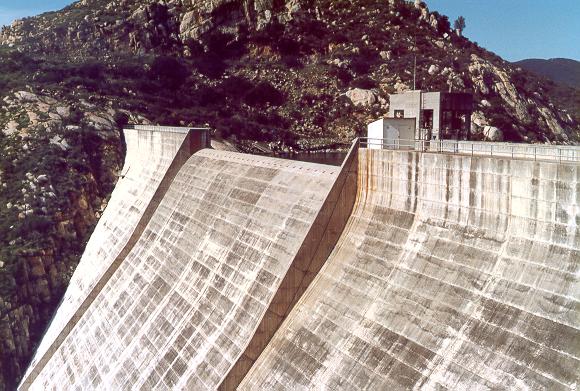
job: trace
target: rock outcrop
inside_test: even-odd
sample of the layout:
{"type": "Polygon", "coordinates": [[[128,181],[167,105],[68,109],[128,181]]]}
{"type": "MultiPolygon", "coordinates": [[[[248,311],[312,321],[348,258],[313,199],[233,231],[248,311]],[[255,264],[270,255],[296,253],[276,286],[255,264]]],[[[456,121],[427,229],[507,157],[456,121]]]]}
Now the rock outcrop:
{"type": "Polygon", "coordinates": [[[351,90],[347,91],[345,95],[348,97],[355,106],[371,106],[377,102],[377,97],[374,91],[357,88],[351,90]]]}
{"type": "Polygon", "coordinates": [[[0,136],[1,164],[6,173],[0,178],[0,309],[0,341],[1,376],[0,389],[11,389],[25,368],[34,348],[62,295],[75,266],[74,260],[82,253],[83,247],[106,204],[106,199],[116,180],[116,173],[122,158],[117,124],[108,122],[112,114],[105,109],[89,109],[80,104],[26,91],[18,91],[5,97],[0,112],[0,129],[4,129],[4,137],[0,136]],[[73,109],[81,126],[69,126],[73,109]]]}

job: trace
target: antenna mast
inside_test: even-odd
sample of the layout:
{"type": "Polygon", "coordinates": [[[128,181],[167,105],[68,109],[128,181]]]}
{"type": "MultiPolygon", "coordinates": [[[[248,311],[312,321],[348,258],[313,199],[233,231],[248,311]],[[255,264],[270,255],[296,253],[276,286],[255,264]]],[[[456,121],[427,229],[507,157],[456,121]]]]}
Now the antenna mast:
{"type": "Polygon", "coordinates": [[[413,79],[413,90],[416,90],[416,75],[417,57],[415,53],[414,58],[414,62],[413,79]]]}
{"type": "Polygon", "coordinates": [[[414,37],[414,48],[413,46],[414,58],[413,77],[413,90],[416,90],[416,81],[417,61],[417,55],[416,36],[416,32],[415,30],[414,37]]]}

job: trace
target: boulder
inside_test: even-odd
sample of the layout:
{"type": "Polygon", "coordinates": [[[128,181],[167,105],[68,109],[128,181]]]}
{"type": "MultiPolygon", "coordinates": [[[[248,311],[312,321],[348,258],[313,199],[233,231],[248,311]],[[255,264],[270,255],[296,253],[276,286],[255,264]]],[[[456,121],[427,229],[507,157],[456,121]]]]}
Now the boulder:
{"type": "Polygon", "coordinates": [[[347,91],[345,95],[350,99],[355,106],[371,106],[377,102],[377,95],[373,91],[357,88],[347,91]]]}
{"type": "Polygon", "coordinates": [[[9,136],[18,132],[18,125],[19,125],[16,121],[12,120],[6,124],[5,129],[3,129],[3,133],[7,136],[9,136]]]}
{"type": "Polygon", "coordinates": [[[36,179],[39,184],[44,184],[49,182],[49,179],[47,175],[46,174],[42,174],[38,176],[37,177],[36,179]]]}
{"type": "Polygon", "coordinates": [[[92,125],[96,130],[103,131],[109,131],[114,129],[114,125],[111,118],[104,118],[109,115],[104,114],[98,115],[92,113],[88,113],[85,117],[90,125],[92,125]]]}
{"type": "Polygon", "coordinates": [[[180,36],[182,40],[189,38],[194,38],[194,39],[198,38],[197,28],[198,26],[198,13],[194,11],[189,11],[183,15],[180,26],[179,31],[180,29],[180,36]]]}
{"type": "Polygon", "coordinates": [[[391,60],[392,58],[392,52],[390,51],[381,51],[379,54],[382,59],[385,60],[391,60]]]}
{"type": "Polygon", "coordinates": [[[431,28],[436,29],[438,28],[438,22],[437,17],[433,14],[431,14],[429,18],[429,23],[431,27],[431,28]]]}
{"type": "Polygon", "coordinates": [[[64,119],[70,117],[70,107],[66,106],[58,106],[56,109],[56,113],[64,119]]]}
{"type": "Polygon", "coordinates": [[[15,96],[22,102],[38,102],[39,100],[38,96],[36,94],[26,91],[19,91],[14,93],[15,96]]]}
{"type": "Polygon", "coordinates": [[[433,64],[429,67],[428,72],[431,75],[433,75],[439,72],[439,67],[435,64],[433,64]]]}
{"type": "Polygon", "coordinates": [[[404,83],[400,81],[397,81],[394,86],[396,92],[404,92],[409,90],[409,86],[408,86],[404,83]]]}
{"type": "Polygon", "coordinates": [[[483,129],[483,133],[487,141],[492,141],[494,142],[503,141],[503,133],[499,128],[491,126],[485,126],[483,129]]]}

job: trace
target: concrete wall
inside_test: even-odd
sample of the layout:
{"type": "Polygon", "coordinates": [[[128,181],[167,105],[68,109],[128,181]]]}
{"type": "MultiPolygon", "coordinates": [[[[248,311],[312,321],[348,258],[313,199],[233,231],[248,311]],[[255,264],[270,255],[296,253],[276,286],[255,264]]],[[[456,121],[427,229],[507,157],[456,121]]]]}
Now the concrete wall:
{"type": "Polygon", "coordinates": [[[318,273],[324,263],[328,258],[340,236],[351,213],[356,197],[356,187],[358,163],[358,143],[354,143],[345,160],[328,196],[320,209],[316,218],[277,291],[257,330],[245,351],[219,387],[223,390],[235,390],[257,358],[263,351],[282,322],[287,316],[318,273]]]}
{"type": "MultiPolygon", "coordinates": [[[[95,291],[91,304],[43,366],[37,368],[37,375],[29,378],[33,389],[69,389],[74,387],[100,389],[164,389],[168,388],[211,389],[218,387],[243,354],[251,358],[253,353],[245,349],[251,344],[253,350],[264,344],[260,327],[267,326],[271,315],[284,316],[325,259],[342,229],[329,235],[329,225],[336,213],[320,212],[328,197],[340,197],[339,188],[333,188],[340,169],[336,167],[210,150],[205,149],[191,157],[176,176],[136,244],[103,286],[95,291]],[[327,242],[321,241],[316,234],[329,238],[327,242]]],[[[343,210],[341,216],[345,222],[350,210],[343,210]]]]}
{"type": "Polygon", "coordinates": [[[106,282],[108,277],[121,262],[139,237],[179,169],[192,154],[207,145],[208,135],[206,129],[170,128],[147,126],[137,126],[124,130],[127,152],[121,175],[104,212],[87,245],[80,262],[72,277],[64,297],[35,354],[22,383],[24,387],[38,374],[91,303],[92,294],[98,285],[106,282]]]}
{"type": "Polygon", "coordinates": [[[580,165],[495,158],[383,150],[361,150],[359,156],[358,196],[346,229],[324,267],[258,359],[240,386],[240,390],[277,389],[366,389],[370,390],[409,389],[533,389],[538,390],[575,389],[580,382],[580,343],[578,331],[580,312],[580,165]]]}
{"type": "Polygon", "coordinates": [[[414,140],[419,137],[416,133],[415,119],[410,119],[382,118],[368,125],[367,133],[368,141],[368,148],[372,149],[391,148],[391,149],[397,147],[408,148],[415,147],[415,143],[409,140],[414,140]]]}
{"type": "MultiPolygon", "coordinates": [[[[437,135],[440,129],[441,117],[441,98],[442,94],[439,92],[428,92],[423,94],[421,100],[421,109],[433,109],[433,130],[437,135]]],[[[417,122],[417,127],[418,129],[422,128],[421,122],[417,122]]]]}
{"type": "MultiPolygon", "coordinates": [[[[380,119],[367,125],[367,137],[370,139],[385,139],[384,128],[384,119],[380,119]]],[[[368,147],[372,149],[380,149],[382,145],[378,144],[369,144],[368,147]]]]}
{"type": "Polygon", "coordinates": [[[421,91],[417,90],[418,91],[409,91],[405,93],[401,94],[391,94],[390,96],[389,117],[394,118],[394,111],[402,109],[404,110],[404,118],[415,118],[416,124],[416,128],[419,129],[420,127],[419,118],[420,120],[421,95],[421,91]]]}
{"type": "Polygon", "coordinates": [[[429,150],[431,151],[481,155],[537,160],[549,160],[567,162],[580,162],[580,146],[574,146],[537,144],[512,143],[492,142],[481,142],[446,140],[438,140],[429,143],[429,150]]]}

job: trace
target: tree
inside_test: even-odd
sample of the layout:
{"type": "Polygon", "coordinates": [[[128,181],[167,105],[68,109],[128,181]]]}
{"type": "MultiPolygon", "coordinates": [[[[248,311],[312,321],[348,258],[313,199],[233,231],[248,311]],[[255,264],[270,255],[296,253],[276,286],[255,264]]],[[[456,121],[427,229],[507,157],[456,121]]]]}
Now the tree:
{"type": "Polygon", "coordinates": [[[455,21],[454,24],[454,28],[459,36],[461,36],[464,29],[465,29],[466,25],[465,19],[463,16],[459,16],[455,21]]]}
{"type": "Polygon", "coordinates": [[[187,67],[182,62],[182,61],[174,57],[164,56],[156,57],[151,65],[150,74],[151,77],[161,83],[162,87],[167,87],[173,89],[179,89],[186,80],[189,74],[187,67]]]}

